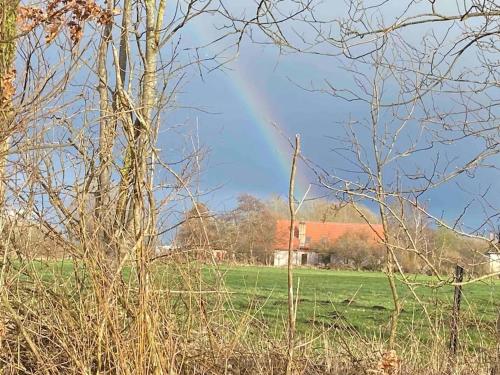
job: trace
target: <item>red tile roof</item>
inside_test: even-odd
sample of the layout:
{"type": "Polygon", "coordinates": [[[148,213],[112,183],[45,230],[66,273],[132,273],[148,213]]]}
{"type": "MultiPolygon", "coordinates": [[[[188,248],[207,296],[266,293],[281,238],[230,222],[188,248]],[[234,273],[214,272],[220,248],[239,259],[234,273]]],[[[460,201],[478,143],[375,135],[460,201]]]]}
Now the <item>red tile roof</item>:
{"type": "MultiPolygon", "coordinates": [[[[318,243],[326,241],[333,243],[346,233],[354,233],[366,235],[371,241],[376,242],[380,240],[379,236],[383,235],[383,226],[380,224],[350,223],[320,222],[304,221],[305,225],[306,244],[305,248],[313,250],[318,243]]],[[[288,249],[290,220],[277,220],[275,242],[274,248],[282,250],[288,249]]],[[[296,221],[294,230],[293,249],[299,249],[299,240],[298,235],[299,221],[296,221]]]]}

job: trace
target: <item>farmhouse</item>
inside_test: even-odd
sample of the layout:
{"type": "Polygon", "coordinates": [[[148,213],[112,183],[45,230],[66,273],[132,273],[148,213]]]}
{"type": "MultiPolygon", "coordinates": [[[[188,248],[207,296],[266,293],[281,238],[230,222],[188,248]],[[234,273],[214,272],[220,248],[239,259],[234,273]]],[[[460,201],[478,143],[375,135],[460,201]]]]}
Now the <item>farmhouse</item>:
{"type": "MultiPolygon", "coordinates": [[[[296,223],[293,229],[292,256],[292,263],[295,265],[318,265],[320,262],[319,250],[327,243],[332,244],[344,235],[353,233],[365,235],[370,241],[377,242],[379,237],[384,232],[381,224],[348,223],[324,222],[302,221],[296,223]]],[[[287,265],[288,259],[288,252],[290,220],[278,220],[276,224],[276,232],[274,246],[274,266],[280,266],[287,265]]]]}

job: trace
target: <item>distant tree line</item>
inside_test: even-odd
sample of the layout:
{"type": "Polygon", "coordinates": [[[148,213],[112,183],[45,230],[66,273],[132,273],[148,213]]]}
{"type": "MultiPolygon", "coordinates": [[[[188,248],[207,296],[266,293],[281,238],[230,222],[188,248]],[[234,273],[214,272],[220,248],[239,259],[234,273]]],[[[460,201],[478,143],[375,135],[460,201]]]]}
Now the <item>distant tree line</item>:
{"type": "MultiPolygon", "coordinates": [[[[211,212],[206,205],[200,203],[187,212],[175,238],[175,245],[182,249],[203,251],[212,250],[224,251],[226,260],[241,263],[273,264],[276,220],[289,218],[286,200],[276,195],[264,200],[248,194],[242,194],[237,198],[236,207],[232,210],[218,214],[211,212]]],[[[427,256],[422,257],[411,252],[403,251],[398,254],[398,263],[405,272],[431,274],[434,269],[441,273],[446,273],[457,263],[472,264],[478,272],[485,266],[486,258],[479,255],[486,251],[484,243],[480,241],[463,237],[444,227],[433,228],[421,221],[408,209],[407,221],[404,227],[415,232],[419,239],[419,246],[423,247],[420,251],[427,256]]],[[[371,270],[382,270],[386,254],[382,244],[374,242],[366,233],[347,233],[334,242],[324,241],[312,249],[320,254],[320,263],[336,268],[371,270]]],[[[297,220],[310,221],[354,223],[379,223],[377,215],[364,205],[351,203],[342,205],[325,199],[318,199],[304,202],[300,209],[297,220]]],[[[391,240],[403,249],[407,249],[410,245],[405,242],[406,236],[399,231],[397,221],[391,224],[391,232],[395,236],[391,240]]]]}
{"type": "MultiPolygon", "coordinates": [[[[197,256],[209,256],[212,250],[223,252],[225,260],[243,263],[273,265],[274,247],[276,231],[276,220],[288,218],[287,200],[278,196],[273,196],[267,199],[260,199],[249,194],[241,194],[236,201],[236,207],[229,211],[221,213],[212,212],[206,204],[198,203],[185,213],[173,242],[175,246],[197,256]]],[[[409,243],[403,229],[412,231],[412,237],[417,239],[420,255],[410,251],[402,251],[397,254],[398,263],[404,272],[433,274],[433,270],[445,275],[458,263],[470,265],[473,272],[482,273],[486,268],[487,258],[483,256],[487,249],[484,242],[473,238],[464,237],[445,227],[432,227],[412,211],[410,207],[405,207],[405,226],[395,221],[390,223],[392,236],[391,241],[403,250],[415,245],[409,243]]],[[[316,245],[313,250],[319,253],[321,264],[338,269],[382,270],[386,254],[382,244],[374,242],[367,233],[345,233],[333,243],[326,240],[316,245]]],[[[352,203],[343,205],[324,199],[319,199],[304,202],[300,209],[297,220],[304,221],[337,222],[350,223],[379,222],[377,215],[366,206],[352,203]]],[[[18,229],[5,236],[14,249],[31,248],[31,256],[47,258],[60,258],[58,239],[45,230],[29,220],[17,221],[18,229]],[[33,246],[42,242],[45,246],[33,246]]]]}
{"type": "Polygon", "coordinates": [[[211,213],[205,205],[199,204],[187,213],[175,239],[176,246],[185,249],[192,249],[205,250],[209,248],[213,250],[224,250],[227,254],[226,258],[239,262],[272,264],[273,249],[276,215],[265,202],[251,195],[245,194],[238,197],[236,208],[228,212],[216,215],[211,213]]]}

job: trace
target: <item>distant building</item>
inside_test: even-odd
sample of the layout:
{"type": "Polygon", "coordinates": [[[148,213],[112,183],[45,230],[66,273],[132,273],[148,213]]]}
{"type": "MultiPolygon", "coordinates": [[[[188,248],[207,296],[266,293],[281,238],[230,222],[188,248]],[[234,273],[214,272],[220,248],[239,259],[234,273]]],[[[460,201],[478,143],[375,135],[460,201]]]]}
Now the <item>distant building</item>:
{"type": "MultiPolygon", "coordinates": [[[[226,260],[227,255],[227,251],[219,249],[212,249],[205,251],[192,251],[191,253],[195,255],[198,259],[203,260],[214,260],[218,262],[226,260]]],[[[172,256],[178,254],[182,254],[183,250],[182,248],[174,244],[170,244],[166,245],[158,245],[155,249],[155,257],[163,257],[172,256]]],[[[189,253],[189,250],[186,252],[189,253]]]]}
{"type": "Polygon", "coordinates": [[[491,246],[485,254],[488,259],[488,264],[489,272],[492,273],[500,272],[500,244],[499,237],[491,232],[490,237],[491,246]]]}
{"type": "MultiPolygon", "coordinates": [[[[296,223],[293,229],[292,254],[292,263],[295,265],[318,265],[320,261],[319,251],[326,242],[332,244],[345,234],[352,233],[360,233],[365,235],[372,241],[377,242],[380,236],[383,232],[383,228],[381,224],[347,223],[301,221],[296,223]]],[[[288,262],[288,251],[290,224],[290,220],[278,220],[276,224],[276,233],[274,247],[274,266],[286,266],[288,262]]]]}
{"type": "Polygon", "coordinates": [[[158,245],[155,249],[155,255],[158,256],[164,256],[172,253],[179,249],[178,248],[178,247],[172,244],[167,244],[169,245],[158,245]]]}

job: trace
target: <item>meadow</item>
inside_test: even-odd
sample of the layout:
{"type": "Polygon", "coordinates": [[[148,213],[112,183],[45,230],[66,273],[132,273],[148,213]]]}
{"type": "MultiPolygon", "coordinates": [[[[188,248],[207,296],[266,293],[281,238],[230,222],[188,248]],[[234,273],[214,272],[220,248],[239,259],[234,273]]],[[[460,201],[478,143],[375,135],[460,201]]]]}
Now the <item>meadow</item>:
{"type": "MultiPolygon", "coordinates": [[[[294,270],[295,282],[298,287],[298,298],[297,325],[299,331],[305,332],[313,328],[323,329],[328,328],[345,330],[367,336],[385,337],[392,308],[392,300],[386,276],[379,272],[336,271],[319,269],[299,269],[294,270]]],[[[260,320],[267,322],[275,329],[280,329],[286,319],[287,309],[287,278],[286,269],[269,267],[232,267],[221,269],[227,289],[233,293],[231,301],[238,310],[252,309],[260,320]]],[[[446,334],[451,314],[454,288],[450,286],[431,288],[423,285],[414,287],[419,303],[405,284],[399,282],[398,289],[403,305],[398,333],[401,338],[415,336],[425,339],[430,333],[431,323],[440,328],[442,334],[446,334]],[[424,305],[431,321],[424,314],[424,305]]],[[[461,309],[461,322],[465,335],[464,340],[471,342],[494,340],[494,328],[500,306],[500,282],[496,279],[464,286],[461,309]]],[[[413,276],[412,281],[424,284],[433,281],[429,276],[413,276]]]]}
{"type": "MultiPolygon", "coordinates": [[[[299,332],[320,331],[327,329],[342,330],[368,337],[383,339],[386,335],[393,306],[386,275],[382,272],[344,271],[310,268],[296,268],[293,272],[298,304],[297,313],[297,328],[299,332]]],[[[224,282],[222,288],[229,293],[224,307],[237,315],[249,315],[275,332],[275,337],[283,333],[287,317],[287,273],[285,268],[258,266],[221,266],[216,269],[212,267],[201,267],[203,283],[202,290],[215,291],[217,275],[222,275],[224,282]]],[[[405,284],[398,282],[398,290],[402,303],[398,334],[401,338],[413,336],[426,340],[431,333],[431,325],[441,328],[436,334],[446,334],[451,316],[454,288],[448,285],[436,288],[428,287],[435,279],[429,276],[416,275],[408,277],[415,285],[413,289],[420,301],[416,300],[415,296],[405,284]]],[[[491,279],[463,286],[460,316],[464,339],[473,344],[479,342],[490,343],[495,340],[495,328],[500,309],[500,280],[491,279]]],[[[184,279],[179,277],[179,269],[161,265],[155,267],[154,273],[157,286],[163,289],[183,289],[184,279]]],[[[69,262],[40,262],[35,267],[42,278],[49,280],[56,276],[65,279],[73,277],[73,265],[69,262]]],[[[131,279],[129,268],[123,270],[124,279],[131,279]]],[[[199,269],[195,265],[191,272],[199,269]]]]}
{"type": "MultiPolygon", "coordinates": [[[[173,364],[181,369],[179,373],[216,374],[227,372],[228,362],[242,374],[266,373],[284,373],[287,337],[287,269],[273,267],[221,265],[215,267],[187,260],[182,262],[155,263],[150,266],[147,300],[141,300],[135,269],[132,265],[125,265],[121,274],[110,275],[96,263],[84,263],[65,261],[27,261],[9,263],[4,276],[8,292],[2,299],[3,328],[0,337],[4,350],[0,352],[0,368],[23,369],[24,373],[38,373],[40,368],[50,368],[49,373],[84,373],[83,369],[120,365],[137,355],[139,333],[144,332],[154,347],[162,367],[173,364]]],[[[297,268],[294,272],[298,308],[295,365],[302,369],[298,373],[317,374],[358,374],[378,368],[386,347],[392,302],[386,277],[383,273],[297,268]]],[[[410,276],[416,296],[402,283],[398,284],[402,305],[396,348],[404,370],[400,374],[443,374],[452,363],[458,374],[490,374],[498,364],[496,322],[500,305],[500,280],[491,280],[465,285],[460,315],[459,356],[451,362],[448,347],[453,294],[453,286],[430,288],[424,285],[436,280],[427,276],[410,276]]]]}
{"type": "MultiPolygon", "coordinates": [[[[299,333],[306,334],[328,330],[358,335],[366,338],[385,339],[388,332],[390,318],[393,308],[392,299],[386,275],[380,272],[348,271],[308,268],[297,268],[293,271],[297,295],[297,329],[299,333]]],[[[209,302],[212,291],[227,291],[224,308],[236,317],[245,315],[265,326],[274,337],[281,337],[285,331],[287,316],[287,272],[285,268],[258,266],[230,266],[222,265],[216,268],[191,264],[190,276],[199,271],[202,279],[202,284],[188,288],[207,292],[206,298],[209,302]],[[220,275],[224,281],[221,285],[220,275]]],[[[427,286],[436,280],[430,276],[410,275],[409,279],[414,283],[414,293],[402,282],[398,282],[398,290],[402,303],[398,335],[403,340],[409,337],[426,341],[432,334],[447,336],[452,309],[454,288],[448,285],[435,288],[427,286]]],[[[467,346],[474,347],[492,344],[495,340],[496,322],[500,308],[500,280],[491,279],[466,285],[462,289],[462,298],[460,315],[461,339],[467,346]]],[[[179,276],[184,272],[178,266],[156,265],[153,271],[156,288],[177,291],[186,289],[186,278],[179,276]]],[[[43,280],[68,280],[73,278],[74,268],[71,262],[39,263],[34,267],[43,280]]],[[[135,279],[126,266],[122,274],[125,280],[135,279]]],[[[178,292],[171,296],[173,304],[177,305],[178,292]]]]}

